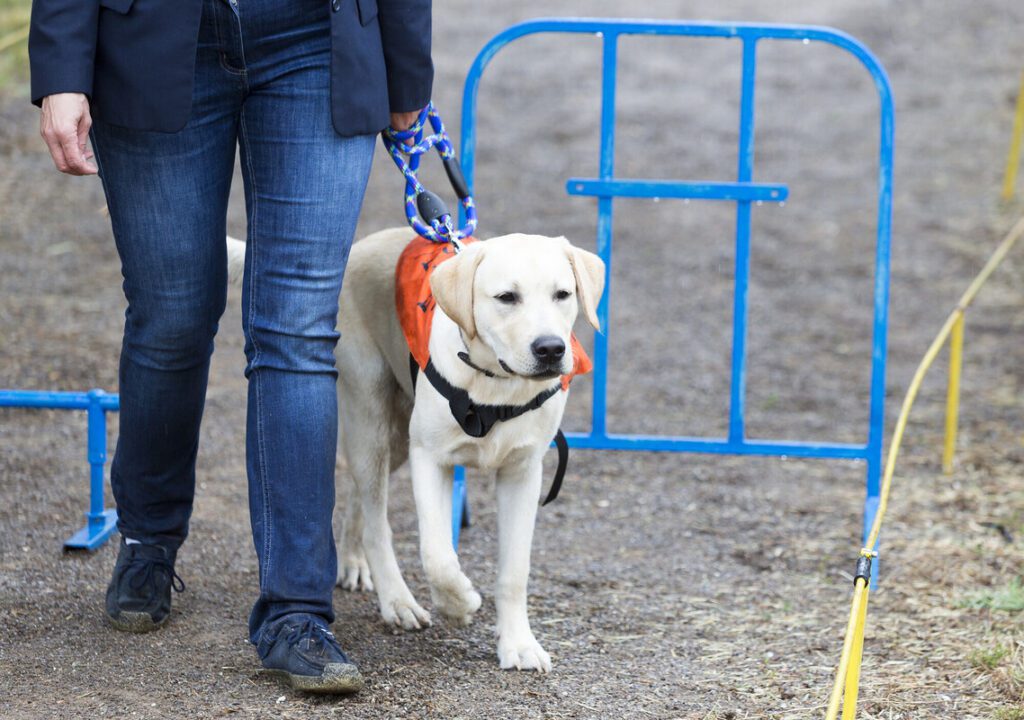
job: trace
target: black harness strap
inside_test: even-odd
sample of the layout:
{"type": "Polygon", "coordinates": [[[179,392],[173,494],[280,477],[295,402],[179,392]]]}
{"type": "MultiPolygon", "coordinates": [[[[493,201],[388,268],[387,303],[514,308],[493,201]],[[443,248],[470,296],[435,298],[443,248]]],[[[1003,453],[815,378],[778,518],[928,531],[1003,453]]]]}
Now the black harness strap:
{"type": "Polygon", "coordinates": [[[557,498],[561,487],[568,464],[569,448],[567,441],[563,432],[559,429],[554,439],[558,454],[558,462],[555,474],[547,496],[541,504],[545,506],[557,498]]]}
{"type": "MultiPolygon", "coordinates": [[[[513,419],[540,407],[562,388],[558,385],[537,395],[524,405],[490,405],[474,403],[470,398],[468,392],[454,386],[438,372],[430,359],[424,372],[433,387],[448,401],[451,412],[458,425],[469,436],[479,438],[485,437],[496,423],[513,419]]],[[[558,453],[557,469],[547,496],[541,505],[546,505],[551,502],[558,496],[568,464],[569,447],[563,432],[559,429],[554,439],[558,453]]],[[[420,367],[414,357],[410,354],[410,370],[414,391],[420,367]]]]}
{"type": "Polygon", "coordinates": [[[483,438],[497,422],[513,419],[540,407],[561,389],[558,385],[537,395],[524,405],[490,405],[473,403],[467,391],[454,386],[438,372],[432,361],[428,360],[424,373],[431,384],[448,402],[453,416],[464,432],[472,437],[483,438]]]}

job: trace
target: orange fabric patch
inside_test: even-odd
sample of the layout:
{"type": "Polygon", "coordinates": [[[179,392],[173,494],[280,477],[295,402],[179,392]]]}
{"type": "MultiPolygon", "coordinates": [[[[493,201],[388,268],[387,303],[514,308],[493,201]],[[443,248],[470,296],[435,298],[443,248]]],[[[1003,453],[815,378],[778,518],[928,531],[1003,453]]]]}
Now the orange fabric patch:
{"type": "MultiPolygon", "coordinates": [[[[396,269],[396,306],[401,326],[411,354],[420,368],[424,370],[429,359],[429,339],[436,302],[432,295],[429,282],[433,269],[455,255],[453,248],[446,243],[435,243],[418,235],[408,245],[400,256],[396,269]]],[[[571,346],[573,357],[573,368],[570,374],[562,376],[562,386],[565,390],[574,376],[589,373],[594,365],[573,333],[571,337],[571,346]]],[[[466,238],[463,243],[477,242],[475,238],[466,238]]]]}

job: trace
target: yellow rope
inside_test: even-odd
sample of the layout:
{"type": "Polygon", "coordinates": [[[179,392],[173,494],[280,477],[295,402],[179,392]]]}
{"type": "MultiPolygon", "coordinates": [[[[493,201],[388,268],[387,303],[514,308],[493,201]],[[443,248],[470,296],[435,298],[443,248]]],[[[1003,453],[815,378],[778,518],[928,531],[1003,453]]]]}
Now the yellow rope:
{"type": "Polygon", "coordinates": [[[835,681],[830,698],[826,715],[827,720],[835,720],[838,714],[843,691],[843,680],[845,680],[850,662],[857,623],[860,616],[860,607],[866,584],[863,580],[858,580],[855,585],[854,595],[846,632],[844,638],[844,645],[835,681]]]}
{"type": "Polygon", "coordinates": [[[962,312],[957,318],[952,329],[950,341],[950,351],[945,428],[942,464],[944,474],[948,475],[952,474],[958,428],[958,423],[963,341],[964,317],[962,312]]]}
{"type": "Polygon", "coordinates": [[[845,680],[845,693],[843,703],[843,713],[842,720],[855,720],[861,664],[868,599],[870,589],[866,579],[857,579],[862,586],[860,601],[857,605],[857,611],[854,642],[851,647],[851,658],[848,667],[845,680]]]}
{"type": "Polygon", "coordinates": [[[1003,200],[1010,200],[1014,193],[1020,160],[1021,140],[1024,133],[1024,73],[1022,73],[1016,106],[1010,146],[1007,157],[1001,196],[1003,200]]]}
{"type": "Polygon", "coordinates": [[[887,507],[891,482],[899,449],[905,429],[911,407],[916,397],[927,371],[949,336],[958,318],[973,301],[983,285],[1024,233],[1024,216],[1014,226],[997,248],[961,297],[956,307],[950,314],[925,354],[914,375],[900,411],[887,456],[880,495],[879,506],[869,536],[863,547],[873,548],[877,541],[881,526],[887,507]]]}
{"type": "MultiPolygon", "coordinates": [[[[888,503],[896,461],[906,427],[910,410],[916,398],[925,375],[953,330],[984,284],[1024,233],[1024,217],[1021,217],[1004,238],[963,294],[954,310],[948,316],[917,367],[903,401],[888,451],[881,485],[879,505],[870,531],[861,554],[870,557],[873,553],[871,549],[876,545],[888,503]]],[[[843,720],[853,720],[855,715],[867,601],[866,583],[858,578],[856,585],[842,653],[836,675],[825,720],[837,720],[839,701],[846,687],[846,698],[844,703],[843,720]]]]}

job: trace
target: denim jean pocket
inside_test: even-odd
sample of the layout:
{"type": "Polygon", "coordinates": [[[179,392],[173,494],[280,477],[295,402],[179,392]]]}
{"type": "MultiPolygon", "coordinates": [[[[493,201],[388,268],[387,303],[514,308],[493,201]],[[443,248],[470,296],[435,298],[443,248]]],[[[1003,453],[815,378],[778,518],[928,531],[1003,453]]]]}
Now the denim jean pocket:
{"type": "Polygon", "coordinates": [[[371,21],[377,17],[378,9],[377,0],[356,0],[359,14],[360,22],[363,26],[368,25],[371,21]]]}

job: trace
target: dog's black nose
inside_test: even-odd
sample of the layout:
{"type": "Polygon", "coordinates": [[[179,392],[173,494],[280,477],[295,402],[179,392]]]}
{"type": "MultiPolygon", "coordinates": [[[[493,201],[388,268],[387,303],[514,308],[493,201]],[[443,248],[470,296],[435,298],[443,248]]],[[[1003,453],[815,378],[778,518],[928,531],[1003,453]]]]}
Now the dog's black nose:
{"type": "Polygon", "coordinates": [[[565,343],[561,338],[554,336],[542,336],[534,341],[531,345],[531,349],[535,358],[543,363],[552,364],[559,361],[563,358],[565,351],[565,343]]]}

